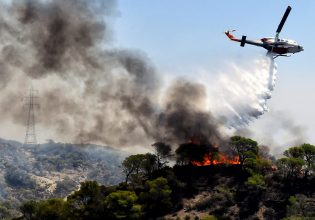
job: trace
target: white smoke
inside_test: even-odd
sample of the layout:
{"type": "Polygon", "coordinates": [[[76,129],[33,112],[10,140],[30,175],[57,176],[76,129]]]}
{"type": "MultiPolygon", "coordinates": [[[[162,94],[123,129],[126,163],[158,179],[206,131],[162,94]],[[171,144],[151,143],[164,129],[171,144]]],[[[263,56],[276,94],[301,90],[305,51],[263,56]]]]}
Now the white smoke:
{"type": "Polygon", "coordinates": [[[248,124],[252,120],[260,116],[268,111],[267,100],[271,98],[271,93],[275,86],[277,66],[272,58],[268,56],[262,57],[250,62],[246,65],[234,64],[231,65],[231,70],[220,74],[218,78],[218,82],[214,91],[215,97],[211,98],[217,100],[214,102],[221,102],[216,104],[215,112],[217,116],[223,119],[225,124],[229,127],[238,128],[248,124]]]}
{"type": "Polygon", "coordinates": [[[138,51],[114,48],[110,39],[112,35],[109,17],[116,13],[115,1],[104,1],[104,5],[97,0],[89,1],[57,0],[53,1],[25,0],[18,3],[6,5],[0,4],[0,21],[0,41],[0,99],[2,120],[14,123],[17,128],[25,125],[25,111],[18,101],[28,89],[32,81],[35,88],[40,91],[40,110],[36,117],[39,130],[49,133],[52,137],[77,143],[97,143],[120,147],[147,146],[154,141],[163,139],[173,143],[186,141],[193,136],[199,136],[211,142],[219,142],[222,138],[218,129],[221,125],[212,115],[213,111],[217,112],[217,117],[225,119],[229,126],[242,126],[267,111],[266,100],[271,97],[270,93],[274,87],[275,73],[275,65],[270,58],[258,59],[247,67],[240,65],[233,65],[229,74],[222,74],[213,93],[206,94],[207,86],[205,82],[196,83],[199,79],[176,78],[166,86],[161,83],[161,75],[155,69],[145,54],[138,51]]]}

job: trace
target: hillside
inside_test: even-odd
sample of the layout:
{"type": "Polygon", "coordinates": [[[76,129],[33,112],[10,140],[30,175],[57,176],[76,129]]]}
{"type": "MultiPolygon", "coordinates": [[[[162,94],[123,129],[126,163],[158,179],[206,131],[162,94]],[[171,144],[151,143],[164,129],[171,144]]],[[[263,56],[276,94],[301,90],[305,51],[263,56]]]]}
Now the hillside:
{"type": "Polygon", "coordinates": [[[64,197],[79,187],[80,183],[86,180],[94,180],[102,184],[107,185],[117,184],[122,181],[123,176],[119,166],[123,158],[127,156],[127,153],[110,148],[94,145],[76,145],[72,144],[56,143],[52,141],[43,145],[25,147],[19,142],[0,139],[0,200],[3,204],[0,208],[0,215],[7,210],[18,208],[23,201],[34,199],[39,200],[55,197],[64,197]]]}
{"type": "Polygon", "coordinates": [[[265,146],[261,146],[254,140],[238,136],[232,136],[229,142],[230,155],[226,154],[218,148],[206,142],[196,141],[180,144],[174,152],[169,144],[158,142],[152,145],[155,149],[155,153],[137,154],[126,157],[122,162],[121,167],[124,174],[124,182],[111,186],[107,186],[94,181],[86,181],[81,183],[80,188],[67,196],[39,201],[28,201],[20,207],[21,213],[17,219],[33,220],[42,219],[77,220],[96,220],[103,219],[114,220],[118,219],[131,220],[148,220],[152,219],[169,220],[214,220],[218,219],[229,220],[257,219],[266,220],[276,220],[281,219],[290,220],[315,219],[315,145],[305,144],[288,148],[283,154],[283,158],[275,159],[267,152],[265,146]],[[168,166],[175,159],[176,163],[173,167],[168,166]]]}

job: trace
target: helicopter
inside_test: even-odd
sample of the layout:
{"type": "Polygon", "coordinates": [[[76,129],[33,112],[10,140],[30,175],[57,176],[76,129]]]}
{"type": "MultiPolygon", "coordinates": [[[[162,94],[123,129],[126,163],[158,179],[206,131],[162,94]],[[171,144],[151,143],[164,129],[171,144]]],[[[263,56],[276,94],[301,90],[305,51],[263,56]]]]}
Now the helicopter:
{"type": "Polygon", "coordinates": [[[289,57],[291,56],[288,54],[294,54],[299,52],[304,51],[303,47],[296,42],[297,41],[286,39],[281,39],[280,40],[279,35],[284,25],[291,10],[291,6],[288,6],[276,31],[275,37],[265,37],[258,40],[246,40],[247,36],[243,35],[241,39],[238,39],[231,34],[236,30],[229,30],[225,32],[225,33],[229,39],[233,41],[240,42],[240,46],[243,47],[247,44],[253,45],[265,48],[268,52],[267,51],[267,55],[271,55],[274,59],[280,56],[289,57]]]}

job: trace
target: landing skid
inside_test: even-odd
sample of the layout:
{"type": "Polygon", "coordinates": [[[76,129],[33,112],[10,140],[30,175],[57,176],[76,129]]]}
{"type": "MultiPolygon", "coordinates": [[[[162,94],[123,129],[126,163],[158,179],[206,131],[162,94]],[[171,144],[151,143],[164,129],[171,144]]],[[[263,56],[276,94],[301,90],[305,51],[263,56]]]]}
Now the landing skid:
{"type": "Polygon", "coordinates": [[[291,57],[291,55],[279,55],[281,54],[275,56],[274,55],[272,59],[274,59],[280,56],[285,57],[291,57]]]}
{"type": "Polygon", "coordinates": [[[275,59],[280,56],[285,57],[289,57],[292,55],[282,54],[276,54],[271,52],[267,52],[267,54],[266,55],[271,58],[274,59],[275,59]]]}

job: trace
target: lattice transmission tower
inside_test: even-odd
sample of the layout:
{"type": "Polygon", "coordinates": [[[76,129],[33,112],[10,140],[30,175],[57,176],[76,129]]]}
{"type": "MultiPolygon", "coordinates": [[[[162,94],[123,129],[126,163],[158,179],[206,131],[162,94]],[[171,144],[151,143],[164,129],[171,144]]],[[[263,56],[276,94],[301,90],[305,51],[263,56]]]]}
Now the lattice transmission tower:
{"type": "Polygon", "coordinates": [[[37,145],[36,131],[35,123],[36,125],[35,116],[35,111],[39,106],[39,104],[37,102],[38,96],[35,95],[39,92],[38,91],[33,89],[33,87],[31,87],[30,92],[28,97],[26,97],[27,101],[27,103],[25,103],[28,108],[27,116],[26,129],[26,133],[25,137],[24,146],[35,145],[37,145]]]}

